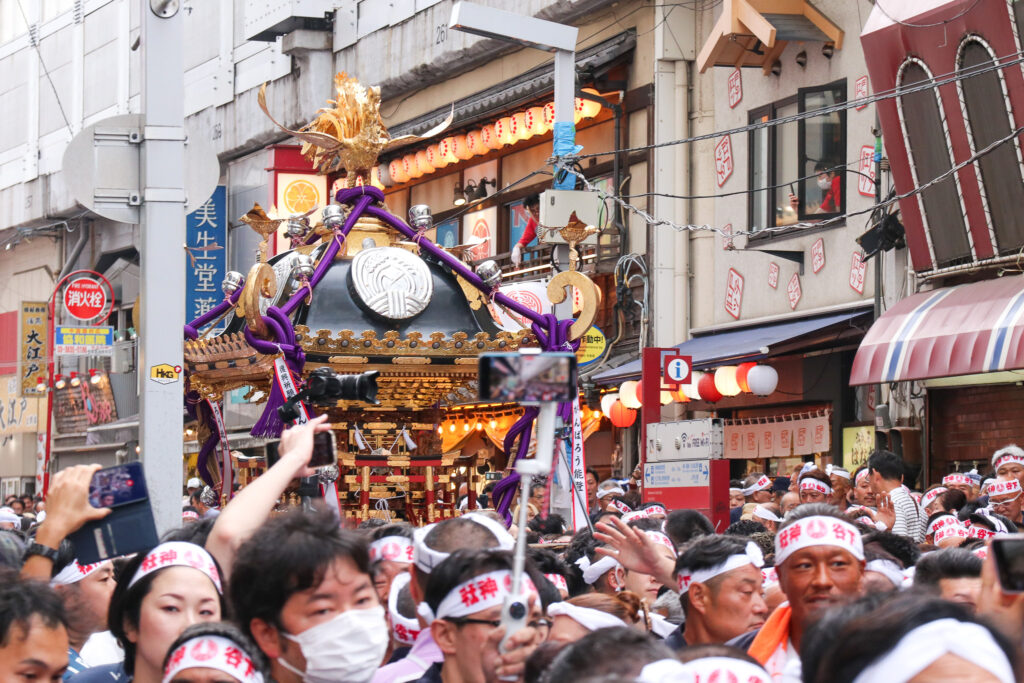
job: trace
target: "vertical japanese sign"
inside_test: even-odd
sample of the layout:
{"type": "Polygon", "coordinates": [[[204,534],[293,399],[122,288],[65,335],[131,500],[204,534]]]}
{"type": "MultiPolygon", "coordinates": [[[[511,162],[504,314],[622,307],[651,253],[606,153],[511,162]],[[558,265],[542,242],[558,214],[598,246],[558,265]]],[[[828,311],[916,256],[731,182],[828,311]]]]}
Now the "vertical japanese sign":
{"type": "MultiPolygon", "coordinates": [[[[227,231],[226,208],[226,186],[218,186],[211,197],[202,205],[186,217],[186,241],[188,258],[186,262],[186,319],[191,321],[206,313],[223,299],[221,284],[226,274],[226,239],[227,231]]],[[[219,323],[215,331],[223,330],[223,323],[219,323]]]]}
{"type": "Polygon", "coordinates": [[[874,146],[865,145],[860,149],[859,166],[860,175],[858,181],[858,193],[864,196],[871,197],[875,197],[875,177],[874,146]]]}
{"type": "Polygon", "coordinates": [[[572,521],[573,529],[577,531],[587,527],[588,503],[585,480],[586,466],[583,439],[580,405],[578,399],[573,402],[573,416],[572,429],[568,439],[558,441],[558,474],[556,478],[560,483],[565,481],[570,489],[572,521]]]}
{"type": "Polygon", "coordinates": [[[728,314],[735,319],[739,319],[742,302],[744,283],[744,278],[735,270],[731,268],[728,270],[725,303],[725,309],[728,314]]]}
{"type": "Polygon", "coordinates": [[[21,302],[19,366],[21,396],[37,396],[46,393],[38,389],[41,379],[45,388],[47,361],[47,302],[21,302]]]}
{"type": "Polygon", "coordinates": [[[739,104],[743,97],[742,82],[742,77],[740,69],[736,68],[729,76],[727,81],[728,91],[728,102],[730,108],[734,108],[739,104]]]}
{"type": "Polygon", "coordinates": [[[0,437],[5,437],[18,433],[26,433],[37,432],[39,425],[40,399],[19,395],[19,381],[13,376],[9,376],[0,380],[0,437]]]}
{"type": "MultiPolygon", "coordinates": [[[[869,96],[869,79],[867,75],[864,75],[855,80],[854,99],[858,100],[866,98],[869,96]]],[[[867,103],[863,103],[856,107],[857,111],[864,109],[867,105],[867,103]]]]}
{"type": "Polygon", "coordinates": [[[780,274],[780,269],[777,263],[771,262],[768,268],[768,283],[770,287],[777,288],[780,274]]]}
{"type": "Polygon", "coordinates": [[[858,250],[855,250],[852,255],[849,282],[851,288],[859,294],[863,294],[865,285],[866,263],[863,259],[862,253],[858,250]]]}
{"type": "Polygon", "coordinates": [[[787,286],[787,293],[791,309],[795,309],[802,297],[802,290],[799,275],[798,273],[794,273],[787,286]]]}
{"type": "Polygon", "coordinates": [[[714,149],[715,157],[716,180],[718,187],[722,187],[733,173],[733,162],[731,144],[731,135],[726,135],[719,139],[714,149]]]}
{"type": "Polygon", "coordinates": [[[816,274],[824,268],[826,261],[823,238],[818,238],[813,244],[811,248],[812,264],[812,271],[816,274]]]}

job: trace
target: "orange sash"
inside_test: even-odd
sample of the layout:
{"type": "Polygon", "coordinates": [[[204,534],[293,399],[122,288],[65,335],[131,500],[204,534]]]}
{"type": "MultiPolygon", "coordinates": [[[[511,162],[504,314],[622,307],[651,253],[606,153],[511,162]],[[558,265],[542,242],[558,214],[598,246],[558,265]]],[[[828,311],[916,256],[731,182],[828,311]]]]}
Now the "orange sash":
{"type": "Polygon", "coordinates": [[[785,645],[788,639],[792,610],[788,604],[779,607],[775,610],[758,633],[748,649],[748,654],[765,666],[780,645],[785,645]]]}

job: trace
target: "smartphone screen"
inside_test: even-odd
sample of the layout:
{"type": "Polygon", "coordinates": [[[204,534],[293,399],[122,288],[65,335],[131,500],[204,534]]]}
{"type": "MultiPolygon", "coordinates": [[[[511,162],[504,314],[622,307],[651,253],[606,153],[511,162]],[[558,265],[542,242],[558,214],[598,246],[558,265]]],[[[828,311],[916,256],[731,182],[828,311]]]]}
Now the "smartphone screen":
{"type": "Polygon", "coordinates": [[[316,468],[336,464],[337,456],[335,434],[331,431],[314,433],[314,439],[313,452],[309,464],[310,467],[316,468]]]}
{"type": "Polygon", "coordinates": [[[141,463],[133,462],[122,465],[99,470],[93,475],[89,489],[89,502],[93,507],[102,508],[116,507],[147,499],[148,495],[141,463]]]}
{"type": "Polygon", "coordinates": [[[479,387],[481,400],[508,402],[565,402],[573,400],[578,394],[576,356],[571,353],[554,352],[538,354],[502,353],[481,355],[479,359],[479,387]]]}
{"type": "Polygon", "coordinates": [[[995,562],[1001,586],[1005,592],[1024,593],[1024,534],[1014,534],[997,536],[992,539],[991,549],[995,562]]]}

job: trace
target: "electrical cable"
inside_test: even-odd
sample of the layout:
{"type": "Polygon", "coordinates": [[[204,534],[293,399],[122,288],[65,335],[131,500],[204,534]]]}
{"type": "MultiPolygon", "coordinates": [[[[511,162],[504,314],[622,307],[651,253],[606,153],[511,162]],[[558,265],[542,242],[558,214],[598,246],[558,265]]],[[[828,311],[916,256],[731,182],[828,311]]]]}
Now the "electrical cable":
{"type": "Polygon", "coordinates": [[[27,14],[22,5],[21,0],[17,0],[18,7],[25,23],[29,29],[30,37],[30,42],[34,48],[39,62],[45,74],[53,92],[58,108],[64,121],[69,133],[73,134],[72,127],[63,107],[57,90],[50,73],[46,66],[41,53],[38,40],[35,34],[34,25],[30,23],[27,14]]]}
{"type": "Polygon", "coordinates": [[[927,28],[943,26],[959,19],[974,10],[980,4],[981,0],[977,0],[970,6],[964,10],[950,18],[945,20],[928,24],[917,24],[897,19],[888,12],[883,6],[881,0],[874,0],[875,5],[883,15],[891,21],[902,26],[913,28],[927,28]]]}

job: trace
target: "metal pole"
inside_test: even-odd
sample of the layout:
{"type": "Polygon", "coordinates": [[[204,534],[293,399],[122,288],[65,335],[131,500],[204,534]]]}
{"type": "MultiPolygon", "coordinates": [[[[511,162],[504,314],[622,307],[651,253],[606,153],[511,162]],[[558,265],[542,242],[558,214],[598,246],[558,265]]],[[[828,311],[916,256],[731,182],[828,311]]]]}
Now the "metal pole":
{"type": "Polygon", "coordinates": [[[180,524],[180,503],[182,492],[182,464],[183,392],[181,370],[183,363],[182,329],[185,323],[185,159],[183,56],[183,18],[177,4],[148,0],[138,0],[141,22],[142,72],[142,112],[145,118],[140,167],[143,204],[141,214],[141,315],[139,337],[140,417],[140,447],[157,528],[161,533],[180,524]],[[164,363],[176,368],[177,380],[160,382],[151,379],[151,368],[164,363]]]}

